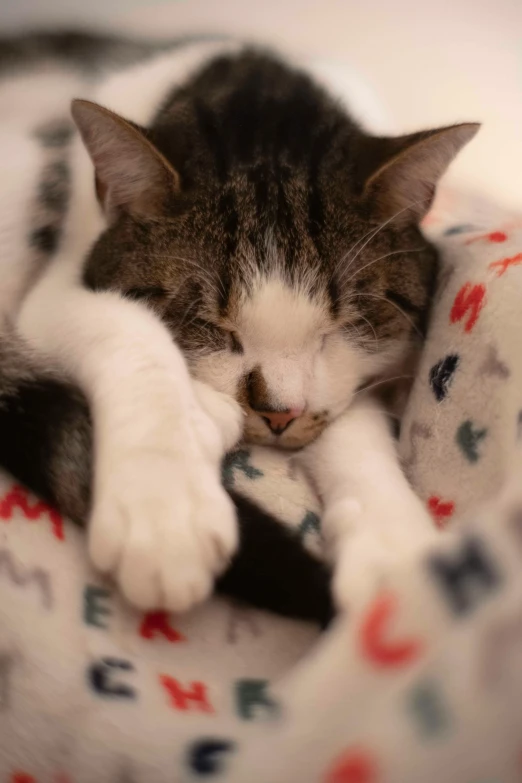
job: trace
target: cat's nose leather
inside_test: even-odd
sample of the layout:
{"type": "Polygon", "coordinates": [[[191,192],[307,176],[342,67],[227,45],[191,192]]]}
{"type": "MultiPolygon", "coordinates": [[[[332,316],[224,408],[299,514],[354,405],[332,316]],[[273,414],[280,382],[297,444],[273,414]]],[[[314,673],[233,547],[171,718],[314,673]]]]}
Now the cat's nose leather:
{"type": "Polygon", "coordinates": [[[302,409],[293,408],[285,411],[269,412],[261,412],[260,415],[269,427],[273,434],[280,435],[287,429],[290,424],[302,414],[302,409]]]}

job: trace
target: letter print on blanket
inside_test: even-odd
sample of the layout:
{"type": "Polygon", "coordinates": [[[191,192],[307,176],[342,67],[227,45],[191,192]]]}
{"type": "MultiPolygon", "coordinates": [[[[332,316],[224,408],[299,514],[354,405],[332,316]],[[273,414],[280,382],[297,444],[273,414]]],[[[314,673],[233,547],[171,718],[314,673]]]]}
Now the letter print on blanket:
{"type": "Polygon", "coordinates": [[[472,218],[469,223],[447,228],[441,243],[442,256],[441,285],[424,353],[403,425],[400,446],[407,475],[427,505],[437,526],[441,528],[496,495],[501,489],[506,473],[512,461],[517,438],[517,419],[522,400],[522,373],[518,348],[522,331],[522,311],[519,304],[522,287],[522,223],[518,221],[484,230],[472,218]]]}

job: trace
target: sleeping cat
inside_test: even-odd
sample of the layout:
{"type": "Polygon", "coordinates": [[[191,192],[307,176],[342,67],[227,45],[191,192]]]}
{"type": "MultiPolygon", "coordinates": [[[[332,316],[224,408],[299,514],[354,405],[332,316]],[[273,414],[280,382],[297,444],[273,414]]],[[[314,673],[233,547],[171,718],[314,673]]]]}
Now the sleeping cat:
{"type": "MultiPolygon", "coordinates": [[[[238,528],[234,506],[220,482],[220,458],[239,440],[296,450],[324,506],[322,529],[335,563],[334,591],[341,607],[373,590],[386,562],[409,554],[434,534],[428,516],[402,475],[385,415],[368,390],[385,379],[400,376],[420,345],[436,274],[437,254],[418,229],[442,173],[479,126],[466,124],[394,138],[369,136],[311,73],[270,53],[233,42],[191,42],[109,75],[71,105],[77,131],[69,147],[39,121],[37,137],[42,140],[51,176],[33,214],[36,223],[16,270],[7,244],[0,249],[12,275],[0,302],[6,325],[0,356],[3,403],[0,407],[0,464],[74,518],[89,521],[89,553],[97,569],[115,576],[125,596],[138,607],[183,611],[205,598],[237,550],[238,528]]],[[[30,197],[14,179],[23,179],[13,159],[13,176],[0,186],[4,225],[15,198],[30,212],[30,197]]],[[[295,553],[287,535],[288,557],[303,557],[311,571],[309,593],[325,574],[309,555],[295,553]]],[[[248,516],[264,513],[235,496],[242,533],[248,538],[248,516]]],[[[26,117],[24,143],[34,151],[36,127],[26,117]]],[[[72,87],[62,82],[47,99],[57,104],[72,87]]],[[[262,568],[264,589],[272,576],[270,558],[262,568]]],[[[7,79],[0,87],[0,108],[13,83],[7,79]]],[[[242,563],[241,580],[248,579],[248,564],[242,563]]],[[[242,597],[249,598],[259,587],[249,586],[242,597]]]]}

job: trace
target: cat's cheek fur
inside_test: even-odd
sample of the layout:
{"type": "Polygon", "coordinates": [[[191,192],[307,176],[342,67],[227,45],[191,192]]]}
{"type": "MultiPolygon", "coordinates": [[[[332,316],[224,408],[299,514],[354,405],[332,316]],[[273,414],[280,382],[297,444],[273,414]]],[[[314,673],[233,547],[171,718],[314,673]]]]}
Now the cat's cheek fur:
{"type": "Polygon", "coordinates": [[[323,433],[316,442],[304,450],[300,458],[305,469],[312,479],[324,506],[322,530],[335,562],[334,583],[335,598],[339,607],[344,608],[368,599],[385,583],[390,567],[414,554],[438,535],[426,510],[409,485],[400,468],[386,419],[375,402],[361,395],[347,411],[323,433]]]}
{"type": "Polygon", "coordinates": [[[324,351],[316,359],[312,382],[307,392],[307,405],[313,412],[325,412],[329,420],[334,419],[349,406],[353,393],[363,380],[367,369],[364,353],[348,340],[336,335],[329,339],[324,351]]]}

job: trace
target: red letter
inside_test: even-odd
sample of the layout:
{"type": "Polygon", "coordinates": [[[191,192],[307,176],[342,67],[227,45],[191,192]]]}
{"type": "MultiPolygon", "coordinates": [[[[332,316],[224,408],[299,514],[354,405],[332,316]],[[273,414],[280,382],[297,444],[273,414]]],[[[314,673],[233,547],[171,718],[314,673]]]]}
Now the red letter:
{"type": "Polygon", "coordinates": [[[11,779],[10,783],[37,783],[34,777],[26,773],[22,772],[15,772],[11,774],[11,779]]]}
{"type": "Polygon", "coordinates": [[[169,617],[166,612],[158,611],[146,614],[143,619],[140,629],[140,635],[146,639],[152,639],[160,632],[170,643],[184,641],[184,637],[175,629],[169,623],[169,617]]]}
{"type": "Polygon", "coordinates": [[[189,710],[191,701],[196,706],[199,711],[213,714],[214,710],[208,700],[207,695],[207,686],[201,682],[194,682],[190,683],[190,689],[184,689],[177,680],[167,675],[160,675],[159,679],[161,683],[168,692],[171,698],[171,703],[174,708],[183,711],[189,710]]]}
{"type": "Polygon", "coordinates": [[[328,773],[325,779],[325,783],[374,783],[377,779],[375,765],[369,756],[363,752],[357,752],[351,751],[337,761],[328,773]]]}
{"type": "Polygon", "coordinates": [[[457,294],[450,314],[450,320],[451,324],[461,321],[469,310],[471,311],[468,319],[464,327],[466,332],[471,332],[476,323],[480,312],[485,303],[486,290],[484,284],[477,284],[465,283],[457,294]]]}
{"type": "Polygon", "coordinates": [[[396,601],[394,596],[387,594],[375,599],[362,623],[360,638],[363,653],[372,662],[382,668],[399,667],[412,663],[422,654],[422,644],[417,640],[410,639],[395,641],[388,641],[386,637],[388,627],[395,613],[396,601]]]}
{"type": "Polygon", "coordinates": [[[477,237],[474,237],[466,241],[465,244],[468,245],[478,241],[482,241],[483,240],[494,243],[501,243],[507,240],[507,234],[502,231],[494,231],[486,235],[481,235],[477,237]]]}
{"type": "Polygon", "coordinates": [[[497,269],[497,277],[501,276],[506,272],[509,267],[513,265],[517,265],[522,263],[522,253],[518,253],[518,254],[512,257],[505,258],[495,262],[492,262],[489,266],[490,269],[497,269]]]}
{"type": "Polygon", "coordinates": [[[43,501],[37,501],[31,505],[28,501],[27,491],[20,486],[14,485],[11,489],[4,497],[0,499],[0,517],[6,520],[12,517],[13,510],[16,506],[21,510],[25,518],[32,521],[40,518],[42,514],[47,513],[51,522],[54,536],[60,540],[64,540],[63,521],[59,513],[53,508],[43,501]]]}
{"type": "Polygon", "coordinates": [[[448,520],[454,514],[455,504],[451,501],[442,501],[438,496],[431,496],[428,500],[428,509],[432,516],[435,522],[435,524],[439,529],[443,529],[446,525],[448,520]]]}

